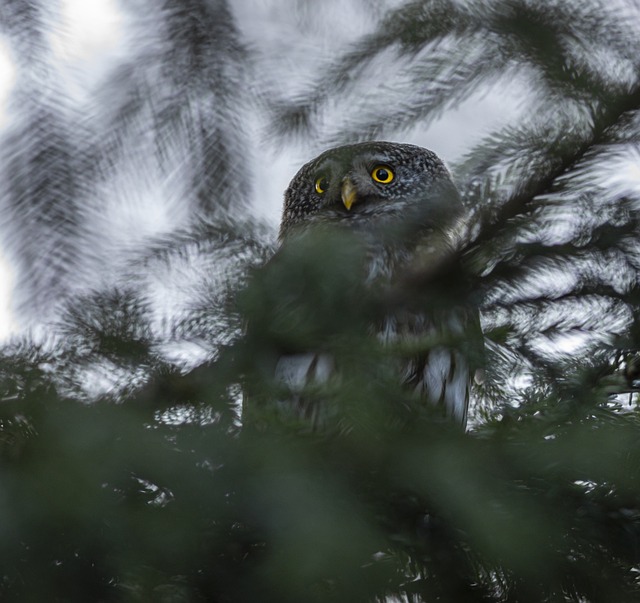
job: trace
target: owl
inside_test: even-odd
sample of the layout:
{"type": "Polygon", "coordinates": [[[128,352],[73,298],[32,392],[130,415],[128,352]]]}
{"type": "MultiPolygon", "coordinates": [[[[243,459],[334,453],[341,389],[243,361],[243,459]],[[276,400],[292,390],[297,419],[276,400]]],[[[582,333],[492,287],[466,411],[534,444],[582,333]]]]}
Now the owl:
{"type": "MultiPolygon", "coordinates": [[[[384,286],[397,293],[412,279],[429,293],[429,274],[446,272],[447,262],[456,254],[453,234],[465,214],[459,195],[443,162],[431,151],[414,145],[373,141],[332,148],[303,166],[292,180],[285,193],[279,238],[282,245],[317,229],[341,229],[355,234],[366,250],[362,277],[367,287],[384,286]]],[[[478,310],[467,305],[440,299],[441,284],[429,303],[423,307],[414,300],[403,304],[402,295],[394,306],[370,327],[371,334],[385,344],[430,340],[438,343],[399,362],[398,379],[428,403],[438,406],[463,427],[466,421],[473,366],[460,343],[468,333],[474,332],[473,341],[479,328],[478,310]],[[456,340],[458,344],[446,346],[443,342],[456,340]]],[[[285,353],[278,358],[275,370],[276,380],[286,385],[292,397],[286,403],[296,405],[300,416],[315,419],[318,409],[305,404],[304,390],[312,383],[325,382],[339,369],[331,355],[319,350],[301,350],[296,353],[285,353]]],[[[455,274],[446,274],[446,288],[457,285],[455,274]]]]}

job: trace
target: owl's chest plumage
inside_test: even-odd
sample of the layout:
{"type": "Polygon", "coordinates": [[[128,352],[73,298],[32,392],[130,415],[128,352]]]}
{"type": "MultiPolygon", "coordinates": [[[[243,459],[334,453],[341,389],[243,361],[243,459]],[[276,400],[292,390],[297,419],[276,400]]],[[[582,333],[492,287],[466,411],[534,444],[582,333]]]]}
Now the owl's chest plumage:
{"type": "MultiPolygon", "coordinates": [[[[472,314],[469,310],[456,307],[438,309],[414,307],[409,308],[400,303],[383,314],[378,321],[370,325],[368,334],[389,349],[401,346],[414,347],[417,351],[409,356],[389,354],[388,359],[403,383],[419,396],[440,407],[458,423],[465,425],[469,394],[470,372],[469,365],[464,355],[444,343],[452,337],[462,337],[472,314]]],[[[276,365],[276,379],[290,387],[292,397],[286,404],[293,404],[299,416],[316,422],[322,418],[322,409],[318,407],[317,400],[309,401],[304,394],[305,388],[311,384],[324,384],[341,371],[331,354],[315,351],[305,351],[298,354],[283,355],[276,365]]],[[[394,287],[399,276],[410,268],[415,259],[415,249],[402,245],[388,245],[372,241],[366,248],[364,272],[366,286],[379,292],[394,287]]]]}
{"type": "MultiPolygon", "coordinates": [[[[354,235],[358,249],[366,253],[358,277],[364,285],[363,297],[381,297],[365,334],[388,349],[383,356],[403,384],[445,411],[464,426],[469,397],[470,369],[459,342],[469,324],[477,323],[477,310],[458,306],[452,296],[437,285],[431,290],[427,281],[417,296],[407,293],[405,301],[400,283],[407,273],[442,268],[440,262],[451,255],[450,241],[444,235],[463,214],[462,203],[445,165],[433,152],[413,145],[373,141],[329,149],[302,167],[292,180],[286,191],[279,239],[284,243],[311,232],[345,230],[354,235]],[[383,300],[386,291],[394,301],[388,304],[383,300]]],[[[311,383],[324,383],[342,372],[338,361],[315,341],[308,350],[282,353],[277,362],[275,379],[288,386],[291,396],[282,404],[306,418],[318,416],[319,408],[308,405],[304,389],[311,383]]]]}

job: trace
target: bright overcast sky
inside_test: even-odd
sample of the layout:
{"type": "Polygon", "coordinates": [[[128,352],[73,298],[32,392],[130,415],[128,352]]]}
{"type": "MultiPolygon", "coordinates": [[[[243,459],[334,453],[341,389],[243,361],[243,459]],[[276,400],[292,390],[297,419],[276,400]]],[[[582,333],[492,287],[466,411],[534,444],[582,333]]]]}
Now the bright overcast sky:
{"type": "MultiPolygon", "coordinates": [[[[70,97],[81,105],[103,73],[126,55],[128,42],[122,16],[118,13],[116,0],[60,0],[63,7],[61,20],[49,28],[57,73],[64,83],[70,97]]],[[[235,0],[232,4],[240,31],[263,54],[285,53],[287,64],[304,70],[304,60],[341,37],[335,30],[335,24],[327,24],[320,20],[315,36],[302,35],[291,10],[283,10],[281,2],[274,0],[235,0]],[[278,28],[301,34],[287,39],[278,28]],[[327,31],[323,33],[321,28],[326,25],[327,31]]],[[[457,109],[449,112],[426,130],[409,133],[402,139],[433,149],[450,164],[483,134],[502,121],[507,121],[515,115],[522,90],[510,89],[502,81],[499,95],[485,92],[470,99],[457,109]]],[[[312,144],[278,150],[277,154],[259,139],[260,128],[256,127],[255,145],[265,160],[257,162],[255,180],[260,183],[260,198],[254,201],[255,213],[274,225],[279,222],[282,193],[291,177],[302,163],[318,151],[312,144]]],[[[15,77],[12,58],[6,44],[0,36],[0,131],[11,124],[11,112],[7,102],[15,77]]],[[[12,282],[11,270],[0,254],[0,341],[16,329],[10,310],[12,282]]],[[[361,31],[355,29],[356,17],[339,21],[345,24],[344,39],[361,35],[368,26],[366,22],[360,24],[361,31]]],[[[156,203],[139,219],[147,221],[149,230],[162,218],[160,204],[156,203]]],[[[344,0],[325,0],[338,11],[344,0]]],[[[156,196],[158,191],[149,191],[149,196],[156,196]]]]}

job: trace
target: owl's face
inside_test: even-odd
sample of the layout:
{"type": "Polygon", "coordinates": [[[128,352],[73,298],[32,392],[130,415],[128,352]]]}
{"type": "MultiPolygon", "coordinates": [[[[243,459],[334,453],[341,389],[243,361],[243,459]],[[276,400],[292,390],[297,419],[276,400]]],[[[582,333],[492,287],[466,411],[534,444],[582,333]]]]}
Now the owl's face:
{"type": "Polygon", "coordinates": [[[280,234],[281,239],[286,238],[292,231],[316,224],[338,223],[353,228],[369,231],[392,227],[403,221],[413,223],[417,227],[441,227],[460,214],[462,206],[446,167],[434,153],[418,146],[379,141],[348,145],[330,149],[302,167],[291,182],[285,194],[284,208],[280,234]]]}

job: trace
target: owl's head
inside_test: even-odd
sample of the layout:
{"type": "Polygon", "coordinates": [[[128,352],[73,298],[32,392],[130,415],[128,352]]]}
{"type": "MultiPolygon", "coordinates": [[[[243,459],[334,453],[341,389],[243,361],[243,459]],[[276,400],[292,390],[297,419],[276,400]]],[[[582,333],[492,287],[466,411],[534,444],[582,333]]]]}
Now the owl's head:
{"type": "Polygon", "coordinates": [[[375,141],[336,147],[325,152],[302,167],[291,182],[285,193],[284,207],[279,238],[284,239],[292,232],[316,224],[339,224],[367,232],[380,231],[386,228],[395,228],[400,224],[408,224],[415,228],[440,228],[450,223],[463,212],[460,199],[443,162],[431,151],[414,145],[375,141]]]}

